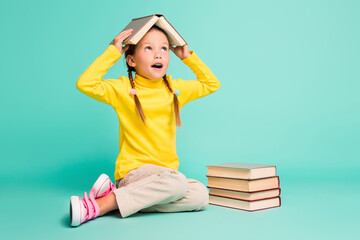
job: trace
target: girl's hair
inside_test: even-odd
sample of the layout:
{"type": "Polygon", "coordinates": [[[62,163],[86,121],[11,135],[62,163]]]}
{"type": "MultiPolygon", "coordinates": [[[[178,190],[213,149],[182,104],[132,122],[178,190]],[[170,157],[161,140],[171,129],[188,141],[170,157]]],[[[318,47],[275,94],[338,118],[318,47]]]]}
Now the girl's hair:
{"type": "MultiPolygon", "coordinates": [[[[165,74],[163,77],[163,80],[165,84],[169,91],[173,94],[174,98],[174,108],[176,120],[176,124],[177,126],[181,126],[181,122],[179,110],[179,102],[177,97],[174,91],[173,91],[165,74]]],[[[134,98],[134,99],[137,111],[139,114],[144,124],[146,125],[146,118],[141,106],[138,96],[135,93],[134,98]]],[[[135,85],[134,80],[132,74],[132,72],[136,72],[134,67],[129,66],[126,60],[126,64],[128,69],[128,74],[130,82],[132,89],[135,89],[135,85]]],[[[136,49],[136,45],[130,45],[128,49],[125,53],[125,59],[128,55],[132,55],[134,54],[136,49]]],[[[149,29],[149,31],[155,30],[160,31],[165,34],[168,40],[170,39],[164,30],[154,25],[154,26],[149,29]]]]}

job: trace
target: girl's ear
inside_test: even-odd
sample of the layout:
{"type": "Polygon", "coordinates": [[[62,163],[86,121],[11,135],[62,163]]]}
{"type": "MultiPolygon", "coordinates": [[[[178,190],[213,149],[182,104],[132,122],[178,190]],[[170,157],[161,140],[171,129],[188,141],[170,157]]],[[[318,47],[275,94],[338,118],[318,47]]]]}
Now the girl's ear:
{"type": "Polygon", "coordinates": [[[131,67],[135,67],[136,65],[136,64],[133,57],[131,56],[133,55],[128,55],[126,58],[126,60],[129,66],[131,67]]]}

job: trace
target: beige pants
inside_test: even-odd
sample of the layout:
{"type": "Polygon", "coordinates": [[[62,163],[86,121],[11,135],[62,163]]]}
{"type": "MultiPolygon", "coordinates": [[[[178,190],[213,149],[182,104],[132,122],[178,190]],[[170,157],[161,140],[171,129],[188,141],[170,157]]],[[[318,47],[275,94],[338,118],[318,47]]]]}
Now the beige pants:
{"type": "Polygon", "coordinates": [[[131,215],[139,211],[142,212],[170,212],[193,211],[203,210],[209,203],[209,197],[207,188],[199,181],[192,179],[188,179],[181,173],[172,169],[150,164],[147,164],[131,171],[122,179],[116,181],[116,185],[117,189],[114,192],[120,213],[123,218],[131,215]]]}

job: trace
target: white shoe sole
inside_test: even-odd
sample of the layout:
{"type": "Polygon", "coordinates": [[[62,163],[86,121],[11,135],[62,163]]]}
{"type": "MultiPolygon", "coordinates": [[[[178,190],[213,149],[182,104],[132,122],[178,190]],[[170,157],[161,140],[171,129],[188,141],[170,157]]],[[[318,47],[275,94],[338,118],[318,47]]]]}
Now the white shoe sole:
{"type": "Polygon", "coordinates": [[[109,184],[110,180],[111,181],[109,177],[105,174],[101,174],[94,184],[93,187],[95,190],[95,198],[97,198],[103,191],[102,187],[103,188],[108,188],[109,184]]]}
{"type": "Polygon", "coordinates": [[[71,197],[70,206],[70,216],[71,226],[79,226],[81,221],[81,203],[79,197],[75,196],[73,196],[71,197]]]}

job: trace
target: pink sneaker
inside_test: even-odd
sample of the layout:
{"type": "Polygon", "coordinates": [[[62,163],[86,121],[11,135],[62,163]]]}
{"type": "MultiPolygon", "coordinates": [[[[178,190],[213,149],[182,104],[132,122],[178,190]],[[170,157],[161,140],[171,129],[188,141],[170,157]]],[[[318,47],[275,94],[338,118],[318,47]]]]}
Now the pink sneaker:
{"type": "Polygon", "coordinates": [[[78,226],[83,223],[89,220],[96,218],[99,214],[99,207],[95,200],[94,194],[94,190],[92,189],[89,193],[89,197],[88,199],[87,194],[88,193],[84,192],[84,198],[81,198],[77,196],[73,196],[71,197],[70,206],[70,216],[71,226],[78,226]]]}
{"type": "Polygon", "coordinates": [[[105,174],[101,174],[94,184],[91,190],[93,190],[94,188],[95,198],[100,198],[106,196],[111,193],[116,189],[115,185],[112,183],[110,177],[105,174]]]}

